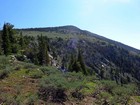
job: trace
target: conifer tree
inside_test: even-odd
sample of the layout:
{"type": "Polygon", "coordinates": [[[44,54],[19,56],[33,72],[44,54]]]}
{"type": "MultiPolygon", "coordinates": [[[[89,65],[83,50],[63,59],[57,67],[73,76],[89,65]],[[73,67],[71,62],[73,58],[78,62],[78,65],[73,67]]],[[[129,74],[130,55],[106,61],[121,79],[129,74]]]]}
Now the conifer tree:
{"type": "Polygon", "coordinates": [[[80,49],[78,52],[78,56],[76,60],[76,56],[75,58],[73,54],[72,53],[69,65],[68,70],[71,72],[75,71],[76,72],[81,72],[86,75],[87,75],[87,71],[82,57],[81,53],[80,49]]]}
{"type": "Polygon", "coordinates": [[[82,50],[78,49],[78,54],[77,63],[78,61],[82,69],[83,74],[87,75],[87,72],[85,64],[82,56],[81,51],[82,50]]]}
{"type": "Polygon", "coordinates": [[[6,24],[7,26],[9,36],[10,44],[12,44],[16,43],[16,40],[14,34],[14,32],[13,27],[15,26],[9,23],[6,24]]]}
{"type": "Polygon", "coordinates": [[[35,42],[35,38],[31,43],[30,41],[30,50],[28,50],[28,56],[33,63],[37,65],[39,64],[38,59],[38,45],[36,41],[35,42]]]}
{"type": "Polygon", "coordinates": [[[34,58],[34,63],[35,65],[39,65],[38,57],[36,53],[36,56],[34,58]]]}
{"type": "Polygon", "coordinates": [[[76,72],[82,72],[82,70],[81,66],[79,62],[75,61],[73,65],[72,66],[72,70],[76,72]]]}
{"type": "Polygon", "coordinates": [[[4,54],[7,55],[11,53],[11,47],[10,42],[8,29],[8,25],[5,23],[3,27],[2,36],[2,46],[4,54]]]}
{"type": "Polygon", "coordinates": [[[38,36],[38,47],[39,51],[38,54],[39,64],[42,65],[43,63],[43,53],[42,49],[43,51],[42,42],[42,38],[41,40],[42,35],[40,36],[38,36]]]}
{"type": "Polygon", "coordinates": [[[39,56],[39,63],[42,65],[49,65],[50,61],[48,52],[47,43],[43,36],[42,35],[38,37],[39,49],[38,58],[39,56]]]}
{"type": "Polygon", "coordinates": [[[24,38],[22,34],[22,32],[20,33],[19,44],[22,50],[25,48],[25,42],[24,38]]]}
{"type": "Polygon", "coordinates": [[[49,58],[47,45],[46,44],[44,40],[43,45],[43,64],[45,65],[49,65],[50,62],[49,58]]]}
{"type": "Polygon", "coordinates": [[[105,76],[105,72],[102,68],[100,71],[100,75],[101,79],[104,79],[105,78],[104,74],[105,76]]]}
{"type": "Polygon", "coordinates": [[[1,55],[3,51],[2,50],[2,32],[0,30],[0,55],[1,55]]]}
{"type": "Polygon", "coordinates": [[[76,60],[77,59],[75,59],[73,54],[71,54],[71,56],[68,69],[71,73],[72,72],[75,70],[73,70],[73,66],[76,60]]]}
{"type": "Polygon", "coordinates": [[[5,55],[9,55],[11,53],[16,53],[18,49],[18,47],[16,46],[18,46],[16,42],[16,37],[15,39],[13,27],[14,27],[12,24],[8,23],[4,23],[2,33],[2,48],[5,55]]]}

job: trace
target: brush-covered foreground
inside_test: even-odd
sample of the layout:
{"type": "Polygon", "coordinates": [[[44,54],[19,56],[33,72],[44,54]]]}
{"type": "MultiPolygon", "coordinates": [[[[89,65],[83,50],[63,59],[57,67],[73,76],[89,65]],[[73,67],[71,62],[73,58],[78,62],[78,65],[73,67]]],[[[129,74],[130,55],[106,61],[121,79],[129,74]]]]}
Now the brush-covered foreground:
{"type": "Polygon", "coordinates": [[[57,69],[57,68],[49,66],[37,66],[33,64],[29,63],[22,62],[15,60],[16,61],[11,61],[10,57],[0,56],[0,105],[136,105],[140,104],[140,96],[138,96],[138,87],[134,84],[129,84],[119,85],[115,83],[117,82],[106,80],[100,80],[95,76],[94,75],[90,76],[85,76],[81,73],[70,72],[66,72],[64,73],[57,69]]]}

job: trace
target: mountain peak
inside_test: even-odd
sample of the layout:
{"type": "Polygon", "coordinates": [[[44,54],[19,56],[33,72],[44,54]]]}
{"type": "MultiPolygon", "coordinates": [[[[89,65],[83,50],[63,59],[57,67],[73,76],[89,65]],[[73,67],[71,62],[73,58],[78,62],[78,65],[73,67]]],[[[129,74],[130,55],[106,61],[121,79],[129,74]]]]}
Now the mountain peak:
{"type": "Polygon", "coordinates": [[[62,28],[71,29],[76,29],[81,30],[79,28],[73,25],[67,25],[65,26],[61,26],[58,28],[62,28]]]}
{"type": "Polygon", "coordinates": [[[55,29],[56,29],[60,32],[67,34],[80,34],[81,33],[81,29],[78,28],[78,27],[71,25],[67,25],[65,26],[55,27],[55,29]]]}
{"type": "Polygon", "coordinates": [[[67,34],[80,35],[81,34],[95,37],[96,38],[110,43],[118,46],[127,50],[134,52],[140,53],[140,50],[133,48],[129,46],[123,44],[119,42],[115,41],[112,40],[99,35],[85,30],[81,30],[81,29],[73,25],[66,25],[64,26],[50,27],[35,28],[20,29],[22,30],[29,31],[33,31],[48,32],[54,32],[58,33],[67,34]]]}
{"type": "Polygon", "coordinates": [[[51,32],[55,32],[53,31],[66,34],[80,34],[81,33],[81,29],[78,28],[78,27],[71,25],[65,25],[67,26],[63,26],[51,27],[47,27],[35,28],[31,28],[23,29],[21,30],[32,31],[38,31],[51,32]]]}

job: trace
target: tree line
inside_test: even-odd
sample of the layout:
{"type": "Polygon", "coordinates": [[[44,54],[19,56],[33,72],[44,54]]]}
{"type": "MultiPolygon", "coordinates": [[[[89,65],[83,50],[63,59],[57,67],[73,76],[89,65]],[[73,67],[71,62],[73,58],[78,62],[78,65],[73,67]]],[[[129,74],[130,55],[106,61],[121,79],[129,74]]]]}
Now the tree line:
{"type": "MultiPolygon", "coordinates": [[[[53,50],[52,52],[49,44],[49,40],[50,40],[47,36],[39,35],[36,37],[24,35],[23,36],[22,32],[18,32],[14,29],[14,25],[13,25],[9,23],[4,23],[3,28],[0,34],[0,54],[3,55],[7,56],[12,54],[16,55],[16,58],[21,61],[25,61],[33,63],[37,65],[43,65],[47,66],[50,65],[51,61],[49,55],[50,51],[51,52],[55,53],[54,52],[53,50]],[[24,55],[28,58],[26,60],[23,55],[24,55]]],[[[78,48],[78,53],[77,55],[71,54],[71,57],[69,58],[68,71],[71,72],[75,71],[76,72],[81,72],[86,75],[88,74],[86,66],[84,62],[84,61],[81,50],[79,49],[78,48]]]]}
{"type": "Polygon", "coordinates": [[[5,55],[7,56],[13,54],[18,54],[16,55],[22,54],[20,55],[24,54],[28,56],[31,62],[36,63],[34,64],[47,65],[51,62],[49,61],[48,48],[47,37],[40,35],[39,35],[36,40],[34,37],[28,36],[23,36],[21,31],[19,35],[18,35],[15,29],[12,28],[15,26],[9,23],[4,23],[3,28],[0,35],[0,53],[1,55],[5,55]]]}

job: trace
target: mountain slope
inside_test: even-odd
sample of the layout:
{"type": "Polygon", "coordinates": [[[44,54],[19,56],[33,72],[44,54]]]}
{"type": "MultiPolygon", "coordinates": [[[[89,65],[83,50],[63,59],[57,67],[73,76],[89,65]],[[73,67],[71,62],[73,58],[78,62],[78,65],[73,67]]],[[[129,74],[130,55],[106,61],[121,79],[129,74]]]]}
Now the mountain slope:
{"type": "Polygon", "coordinates": [[[140,53],[140,50],[137,49],[124,44],[119,42],[115,41],[112,40],[99,35],[85,30],[82,30],[75,26],[69,25],[65,26],[55,27],[39,28],[31,28],[23,29],[21,30],[28,31],[33,31],[48,32],[53,32],[65,34],[74,34],[78,35],[83,34],[88,36],[92,36],[98,39],[109,42],[109,43],[114,44],[127,50],[135,52],[140,53]]]}
{"type": "Polygon", "coordinates": [[[76,55],[77,55],[78,51],[78,48],[80,48],[86,65],[90,73],[95,73],[99,78],[104,79],[109,79],[114,80],[119,83],[138,82],[140,81],[140,76],[139,78],[140,72],[140,57],[139,53],[140,51],[134,48],[127,46],[123,44],[106,38],[90,32],[83,30],[80,29],[74,26],[62,26],[62,27],[42,28],[37,28],[21,29],[18,31],[22,31],[23,35],[33,36],[42,35],[46,36],[50,39],[49,44],[49,45],[51,49],[50,53],[54,56],[56,56],[55,60],[56,59],[59,60],[59,64],[60,66],[64,65],[65,69],[68,69],[68,67],[70,59],[71,54],[76,55]]]}
{"type": "Polygon", "coordinates": [[[118,104],[119,105],[129,104],[130,105],[134,105],[134,103],[139,104],[140,102],[139,100],[140,98],[136,93],[137,89],[135,84],[125,84],[122,86],[117,84],[113,81],[106,80],[97,80],[96,76],[95,75],[85,76],[81,73],[70,72],[64,73],[60,72],[57,68],[49,66],[40,66],[34,65],[30,63],[21,62],[17,60],[13,60],[12,61],[11,56],[4,57],[6,56],[0,56],[0,104],[3,105],[57,105],[75,105],[79,104],[80,105],[84,105],[86,104],[91,105],[95,104],[98,105],[102,105],[106,103],[110,105],[118,104]]]}
{"type": "MultiPolygon", "coordinates": [[[[13,105],[19,105],[24,104],[26,105],[41,104],[76,105],[78,104],[83,105],[87,104],[106,105],[112,105],[116,104],[121,105],[132,105],[140,103],[140,96],[139,98],[140,90],[140,55],[133,48],[129,47],[131,50],[127,49],[125,45],[122,45],[126,48],[124,48],[114,43],[114,41],[105,38],[89,32],[81,30],[79,28],[71,26],[65,26],[61,27],[47,28],[27,29],[23,29],[17,30],[19,33],[12,35],[12,36],[15,41],[9,39],[10,44],[9,52],[9,55],[5,56],[5,53],[1,52],[0,59],[0,104],[13,105]],[[14,50],[10,51],[10,49],[11,48],[14,50]]],[[[2,45],[6,40],[2,38],[2,45]]],[[[3,52],[4,47],[1,45],[3,52]]],[[[6,32],[11,32],[12,29],[6,32]]],[[[8,40],[8,36],[6,39],[8,40]]]]}

